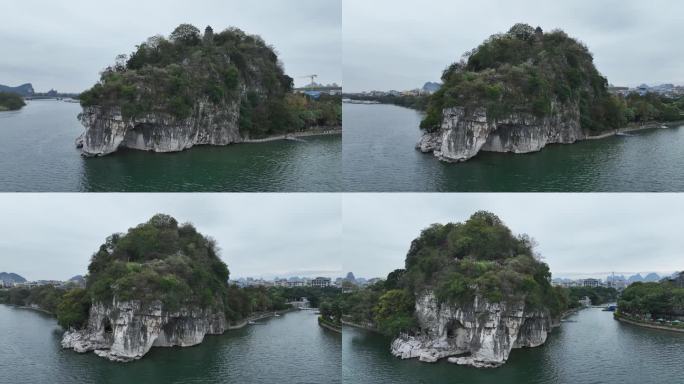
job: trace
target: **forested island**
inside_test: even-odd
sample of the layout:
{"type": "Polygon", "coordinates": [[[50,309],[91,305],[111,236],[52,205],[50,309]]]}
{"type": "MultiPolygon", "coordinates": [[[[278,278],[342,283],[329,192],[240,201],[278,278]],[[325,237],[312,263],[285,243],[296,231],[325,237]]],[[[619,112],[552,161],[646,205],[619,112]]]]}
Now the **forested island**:
{"type": "Polygon", "coordinates": [[[0,92],[0,112],[5,111],[14,111],[19,110],[26,105],[22,97],[16,94],[12,93],[0,92]]]}
{"type": "MultiPolygon", "coordinates": [[[[402,358],[416,358],[430,363],[446,357],[449,362],[480,367],[495,367],[504,364],[513,348],[534,347],[543,344],[552,328],[558,326],[563,315],[579,305],[577,299],[591,290],[573,290],[551,286],[549,269],[534,250],[536,242],[527,235],[516,235],[494,214],[482,211],[474,214],[464,223],[435,224],[423,230],[418,238],[413,240],[405,260],[405,268],[392,271],[384,281],[352,292],[344,296],[342,306],[345,323],[381,332],[394,338],[391,347],[393,355],[402,358]]],[[[614,298],[616,291],[612,290],[595,295],[597,301],[614,298]]]]}
{"type": "Polygon", "coordinates": [[[297,134],[306,131],[310,134],[339,130],[341,126],[341,97],[324,95],[319,99],[292,93],[293,79],[286,75],[274,49],[259,36],[247,34],[235,27],[216,33],[208,26],[203,34],[194,26],[182,23],[168,37],[156,36],[150,38],[129,55],[119,55],[115,65],[104,70],[98,83],[79,96],[83,111],[78,117],[87,130],[76,141],[86,156],[105,155],[122,148],[167,152],[180,151],[196,145],[222,145],[291,134],[297,134]]]}
{"type": "Polygon", "coordinates": [[[627,287],[621,295],[615,315],[616,319],[656,328],[670,328],[684,332],[684,272],[671,279],[665,279],[659,282],[636,282],[627,287]]]}
{"type": "Polygon", "coordinates": [[[506,33],[493,35],[473,50],[465,53],[462,60],[449,66],[442,74],[443,86],[427,99],[427,103],[413,103],[419,107],[425,106],[426,115],[421,124],[424,134],[417,146],[424,153],[432,153],[441,160],[451,162],[466,161],[482,151],[523,153],[537,151],[551,143],[568,143],[613,133],[623,128],[637,128],[649,122],[662,122],[683,120],[684,98],[672,100],[654,94],[619,96],[608,93],[608,81],[595,68],[592,55],[586,46],[560,30],[545,32],[525,24],[516,24],[506,33]]]}
{"type": "MultiPolygon", "coordinates": [[[[85,288],[73,283],[60,288],[49,285],[27,288],[15,288],[0,291],[0,303],[31,307],[55,314],[59,324],[66,330],[61,345],[79,352],[95,351],[98,355],[114,361],[128,361],[141,358],[154,346],[189,346],[201,343],[206,334],[220,334],[229,329],[244,326],[248,320],[291,309],[287,302],[307,296],[313,307],[325,307],[339,295],[339,290],[332,288],[299,287],[293,288],[271,287],[251,287],[241,288],[228,283],[229,270],[219,257],[216,242],[211,238],[200,234],[191,223],[180,224],[171,216],[160,214],[124,233],[111,234],[92,257],[88,270],[85,288]]],[[[334,316],[326,309],[320,309],[327,320],[334,316]]]]}

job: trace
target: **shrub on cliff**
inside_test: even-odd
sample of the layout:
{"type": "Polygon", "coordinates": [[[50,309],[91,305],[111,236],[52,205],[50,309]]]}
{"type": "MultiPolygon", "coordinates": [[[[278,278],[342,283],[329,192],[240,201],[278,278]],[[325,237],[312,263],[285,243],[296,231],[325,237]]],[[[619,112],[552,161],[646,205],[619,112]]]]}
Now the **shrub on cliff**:
{"type": "Polygon", "coordinates": [[[90,304],[90,298],[87,291],[81,288],[75,288],[65,293],[62,297],[56,309],[56,314],[59,325],[66,329],[71,328],[81,328],[85,326],[88,319],[90,304]]]}
{"type": "Polygon", "coordinates": [[[218,248],[214,240],[201,234],[190,224],[179,225],[175,219],[169,216],[160,214],[154,216],[147,222],[130,229],[126,234],[112,234],[94,255],[88,268],[89,272],[87,287],[90,296],[94,301],[109,302],[114,298],[118,300],[140,300],[148,303],[155,300],[161,300],[166,310],[174,310],[184,306],[212,307],[218,310],[225,310],[224,301],[228,288],[229,271],[218,255],[218,248]]]}
{"type": "Polygon", "coordinates": [[[535,241],[527,235],[515,235],[496,215],[480,210],[463,223],[434,224],[423,230],[418,238],[413,240],[405,260],[405,269],[396,270],[389,274],[386,281],[352,293],[348,297],[343,308],[346,316],[358,323],[372,322],[381,332],[392,335],[415,328],[414,308],[415,296],[428,289],[434,292],[439,302],[457,305],[470,305],[476,296],[484,298],[490,302],[524,302],[529,309],[541,310],[557,316],[571,305],[567,290],[551,287],[549,267],[534,253],[535,241]]]}
{"type": "Polygon", "coordinates": [[[120,107],[124,118],[132,118],[152,113],[168,114],[180,119],[190,117],[198,101],[203,100],[221,106],[239,102],[241,114],[240,130],[257,136],[290,130],[294,128],[282,120],[282,111],[286,110],[285,96],[292,88],[292,79],[285,74],[273,48],[265,43],[261,37],[247,34],[236,28],[229,28],[217,34],[208,26],[203,37],[193,25],[182,24],[173,31],[168,39],[162,36],[154,36],[138,46],[130,56],[119,55],[115,65],[103,70],[99,83],[81,94],[80,98],[82,106],[120,107]]]}
{"type": "Polygon", "coordinates": [[[408,331],[415,327],[416,322],[413,316],[415,297],[408,290],[400,289],[389,290],[379,297],[377,305],[374,309],[375,313],[375,321],[379,329],[384,333],[390,335],[395,335],[399,333],[408,331]]]}
{"type": "Polygon", "coordinates": [[[5,111],[9,110],[10,111],[18,110],[26,105],[22,97],[16,94],[12,93],[0,92],[0,111],[5,111]]]}
{"type": "Polygon", "coordinates": [[[533,239],[526,235],[515,236],[505,224],[494,214],[482,211],[474,213],[465,223],[436,224],[422,231],[421,235],[412,243],[406,259],[406,274],[403,282],[410,290],[416,293],[426,288],[434,290],[439,301],[461,304],[470,303],[477,294],[492,302],[523,300],[531,307],[552,310],[556,315],[560,309],[559,299],[550,284],[550,273],[547,265],[536,258],[533,250],[535,243],[533,239]]]}
{"type": "Polygon", "coordinates": [[[430,98],[426,116],[420,126],[429,130],[437,129],[441,123],[442,109],[459,105],[469,111],[482,107],[486,108],[488,119],[494,120],[513,113],[523,113],[541,117],[549,116],[554,109],[572,106],[579,107],[581,125],[583,129],[596,132],[618,128],[626,122],[623,103],[608,93],[606,78],[602,77],[593,64],[593,58],[587,47],[558,29],[546,34],[539,28],[535,29],[525,24],[516,24],[506,33],[493,35],[479,46],[464,55],[464,60],[448,67],[442,75],[443,87],[430,98]]]}

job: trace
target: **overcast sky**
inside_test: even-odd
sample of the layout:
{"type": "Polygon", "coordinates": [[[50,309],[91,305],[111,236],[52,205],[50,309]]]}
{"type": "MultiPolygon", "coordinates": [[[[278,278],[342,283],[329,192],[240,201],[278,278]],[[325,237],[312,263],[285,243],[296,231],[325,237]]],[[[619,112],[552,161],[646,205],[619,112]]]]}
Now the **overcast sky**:
{"type": "Polygon", "coordinates": [[[684,211],[684,194],[486,194],[437,194],[345,194],[343,198],[344,235],[342,264],[344,271],[353,271],[357,277],[384,277],[395,268],[403,268],[405,257],[411,242],[419,235],[421,230],[434,223],[462,222],[477,210],[488,210],[498,215],[515,234],[527,233],[539,242],[538,250],[549,265],[554,277],[566,277],[575,278],[593,276],[605,278],[608,273],[663,272],[669,273],[684,269],[684,237],[682,233],[682,215],[684,211]]]}
{"type": "Polygon", "coordinates": [[[463,53],[476,47],[492,34],[507,31],[514,23],[523,22],[548,30],[560,28],[587,44],[594,57],[597,68],[612,84],[633,86],[643,83],[684,83],[684,50],[681,43],[682,29],[684,22],[684,2],[671,0],[584,0],[562,1],[534,0],[480,0],[476,1],[454,0],[343,0],[343,38],[345,91],[408,89],[420,87],[427,81],[439,81],[443,69],[451,63],[459,60],[463,53]]]}
{"type": "Polygon", "coordinates": [[[341,203],[339,195],[318,194],[145,194],[2,194],[0,200],[0,271],[17,273],[30,280],[45,279],[64,280],[78,274],[85,274],[91,256],[111,233],[122,232],[147,220],[156,213],[168,213],[181,222],[191,221],[201,233],[215,238],[220,246],[222,259],[227,263],[232,278],[252,276],[256,277],[323,276],[338,277],[341,273],[340,250],[341,224],[341,203]]]}
{"type": "Polygon", "coordinates": [[[2,18],[0,25],[0,84],[14,86],[30,82],[38,92],[43,92],[53,88],[63,92],[79,92],[92,86],[99,78],[99,71],[114,63],[117,54],[132,52],[136,46],[151,36],[161,34],[168,36],[180,23],[190,23],[203,30],[209,24],[218,32],[230,26],[239,27],[248,33],[260,35],[279,52],[287,74],[295,78],[295,85],[302,85],[311,81],[297,76],[319,74],[318,83],[341,83],[341,0],[260,0],[256,1],[234,0],[120,0],[107,2],[83,0],[58,1],[24,0],[0,2],[0,14],[2,18]]]}

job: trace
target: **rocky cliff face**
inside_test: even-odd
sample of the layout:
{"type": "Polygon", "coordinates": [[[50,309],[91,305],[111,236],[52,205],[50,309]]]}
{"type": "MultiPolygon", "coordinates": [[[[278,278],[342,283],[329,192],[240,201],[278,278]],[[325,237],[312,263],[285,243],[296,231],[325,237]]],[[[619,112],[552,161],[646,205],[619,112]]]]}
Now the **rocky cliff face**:
{"type": "Polygon", "coordinates": [[[438,302],[432,291],[426,291],[416,299],[415,312],[421,331],[415,336],[403,335],[393,341],[391,348],[392,354],[403,359],[417,358],[421,361],[432,362],[444,358],[453,363],[478,367],[495,367],[504,364],[513,348],[535,347],[544,343],[553,323],[548,313],[528,310],[523,302],[513,303],[490,303],[477,297],[471,305],[459,307],[438,302]]]}
{"type": "Polygon", "coordinates": [[[206,334],[221,334],[229,327],[223,314],[195,308],[183,308],[175,312],[165,311],[160,301],[145,305],[138,301],[127,301],[119,302],[115,301],[110,305],[96,303],[91,308],[87,327],[82,330],[69,330],[63,335],[62,348],[71,348],[80,353],[94,351],[97,355],[113,361],[125,362],[141,358],[153,347],[190,346],[201,343],[206,334]]]}
{"type": "Polygon", "coordinates": [[[579,108],[552,105],[553,112],[547,117],[539,118],[529,114],[512,114],[504,118],[488,121],[487,114],[485,108],[480,108],[471,113],[466,113],[465,109],[461,107],[443,109],[441,128],[433,132],[426,132],[415,147],[425,153],[432,152],[438,159],[449,162],[467,161],[481,151],[524,153],[538,151],[548,144],[557,143],[573,143],[586,137],[580,126],[579,108]]]}
{"type": "Polygon", "coordinates": [[[152,114],[132,119],[124,119],[119,108],[85,107],[79,118],[86,131],[76,140],[76,144],[85,156],[98,156],[110,154],[121,148],[126,148],[159,152],[175,152],[190,148],[195,145],[223,145],[243,141],[239,131],[239,102],[218,106],[204,100],[196,103],[191,116],[185,119],[177,119],[167,114],[152,114]]]}

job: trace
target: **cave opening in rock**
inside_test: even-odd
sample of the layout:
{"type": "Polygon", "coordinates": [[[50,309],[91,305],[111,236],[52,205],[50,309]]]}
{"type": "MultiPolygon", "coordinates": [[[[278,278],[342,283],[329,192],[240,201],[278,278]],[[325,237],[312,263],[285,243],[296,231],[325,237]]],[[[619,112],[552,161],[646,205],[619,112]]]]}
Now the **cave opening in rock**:
{"type": "Polygon", "coordinates": [[[106,318],[104,321],[104,332],[108,334],[114,333],[113,332],[113,330],[112,325],[110,319],[106,318]]]}
{"type": "Polygon", "coordinates": [[[464,328],[461,322],[455,319],[454,319],[450,321],[449,321],[446,326],[446,334],[447,338],[458,338],[462,336],[464,332],[464,328]]]}

